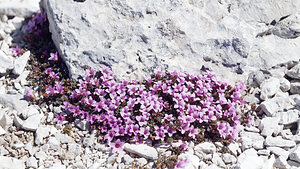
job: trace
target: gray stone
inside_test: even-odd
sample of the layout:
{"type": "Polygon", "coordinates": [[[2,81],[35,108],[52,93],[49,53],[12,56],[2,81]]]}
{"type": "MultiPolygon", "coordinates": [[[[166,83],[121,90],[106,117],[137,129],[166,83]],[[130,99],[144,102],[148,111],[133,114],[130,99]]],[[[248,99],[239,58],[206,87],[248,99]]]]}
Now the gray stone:
{"type": "MultiPolygon", "coordinates": [[[[280,20],[283,25],[271,31],[272,36],[265,36],[272,25],[268,24],[275,19],[279,20],[282,16],[296,14],[300,6],[300,2],[289,0],[279,0],[275,2],[271,0],[261,2],[257,0],[253,1],[237,2],[225,1],[221,3],[217,1],[163,1],[158,0],[146,2],[134,1],[116,1],[110,2],[106,1],[90,0],[83,3],[63,0],[43,0],[43,4],[47,13],[53,40],[60,55],[66,63],[73,78],[83,75],[85,64],[97,69],[106,66],[111,67],[113,71],[119,78],[136,77],[140,79],[148,77],[156,67],[163,70],[196,71],[203,65],[222,75],[236,80],[239,76],[232,76],[237,72],[246,74],[254,70],[275,66],[280,63],[299,60],[298,50],[300,41],[294,31],[283,34],[275,30],[282,30],[284,25],[289,30],[294,30],[294,26],[280,20]]],[[[297,24],[297,16],[292,15],[287,18],[289,22],[297,24]]]]}
{"type": "Polygon", "coordinates": [[[296,145],[295,141],[287,140],[282,138],[278,136],[278,137],[267,136],[267,139],[266,137],[264,145],[268,147],[278,147],[287,148],[294,147],[296,145]]]}
{"type": "Polygon", "coordinates": [[[300,163],[297,162],[292,160],[288,160],[287,162],[291,167],[296,166],[294,167],[299,168],[300,167],[300,163]]]}
{"type": "Polygon", "coordinates": [[[143,157],[147,159],[154,160],[158,159],[158,153],[155,148],[148,146],[144,144],[140,144],[134,145],[136,144],[131,144],[125,143],[124,146],[124,150],[131,153],[135,154],[141,157],[143,157]]]}
{"type": "Polygon", "coordinates": [[[281,78],[280,81],[280,88],[282,92],[286,92],[290,90],[290,82],[285,78],[281,78]]]}
{"type": "Polygon", "coordinates": [[[300,94],[300,81],[291,81],[291,85],[290,90],[291,94],[300,94]]]}
{"type": "Polygon", "coordinates": [[[242,150],[248,149],[251,148],[259,149],[263,149],[264,145],[264,137],[262,136],[258,133],[246,132],[242,132],[241,135],[242,150]]]}
{"type": "Polygon", "coordinates": [[[287,71],[286,75],[290,77],[291,78],[300,80],[300,64],[299,63],[293,67],[289,70],[287,71]]]}
{"type": "Polygon", "coordinates": [[[26,162],[26,167],[31,168],[29,167],[36,168],[38,167],[37,161],[38,162],[35,157],[29,157],[26,162]]]}
{"type": "Polygon", "coordinates": [[[7,74],[9,70],[12,70],[14,66],[13,65],[13,60],[14,58],[6,54],[1,50],[0,51],[0,78],[3,75],[7,74]]]}
{"type": "Polygon", "coordinates": [[[36,12],[40,9],[39,6],[39,1],[35,0],[1,0],[0,3],[0,14],[2,14],[10,16],[14,16],[29,17],[35,12],[36,12]]]}
{"type": "Polygon", "coordinates": [[[18,169],[16,168],[21,169],[25,169],[25,165],[23,161],[21,160],[19,160],[15,158],[3,156],[0,156],[0,160],[1,168],[6,169],[15,169],[13,168],[18,169]]]}
{"type": "Polygon", "coordinates": [[[90,128],[90,123],[86,121],[88,120],[82,120],[76,119],[74,122],[75,126],[82,130],[89,130],[90,128]]]}
{"type": "Polygon", "coordinates": [[[294,100],[297,106],[300,107],[300,95],[296,95],[296,97],[294,97],[294,100]]]}
{"type": "Polygon", "coordinates": [[[285,158],[285,160],[288,158],[289,154],[290,153],[282,148],[278,147],[267,147],[267,150],[270,150],[272,154],[274,154],[278,156],[281,156],[285,158]]]}
{"type": "Polygon", "coordinates": [[[299,118],[299,113],[300,111],[296,109],[292,109],[294,110],[289,110],[285,112],[278,112],[276,113],[276,117],[279,117],[280,119],[279,124],[288,125],[294,123],[296,123],[299,118]]]}
{"type": "Polygon", "coordinates": [[[278,104],[275,104],[277,103],[271,100],[265,100],[267,101],[263,101],[260,105],[260,107],[261,107],[263,111],[266,115],[271,117],[271,116],[275,115],[279,108],[278,104]]]}
{"type": "Polygon", "coordinates": [[[280,87],[280,80],[277,78],[272,77],[268,79],[263,82],[260,86],[261,91],[260,98],[260,99],[264,100],[268,100],[267,99],[272,97],[273,96],[279,91],[280,87]]]}
{"type": "Polygon", "coordinates": [[[290,159],[299,163],[300,163],[300,147],[299,146],[295,148],[289,155],[289,159],[290,159]]]}
{"type": "Polygon", "coordinates": [[[264,118],[260,121],[259,128],[261,131],[261,135],[264,136],[269,136],[273,134],[276,129],[277,131],[279,120],[281,120],[277,117],[266,117],[264,118]]]}
{"type": "Polygon", "coordinates": [[[286,157],[282,156],[280,156],[275,160],[274,167],[285,169],[289,169],[290,167],[290,166],[287,162],[286,157]]]}
{"type": "Polygon", "coordinates": [[[225,153],[221,156],[223,156],[223,160],[225,163],[226,164],[232,164],[236,163],[237,159],[235,158],[236,157],[228,153],[225,153]]]}
{"type": "Polygon", "coordinates": [[[216,152],[216,147],[213,143],[207,142],[203,142],[205,143],[201,143],[195,146],[194,149],[196,155],[198,154],[196,153],[201,153],[212,154],[216,152]]]}
{"type": "Polygon", "coordinates": [[[262,71],[258,71],[250,73],[247,81],[248,85],[252,86],[253,87],[259,87],[261,84],[265,79],[266,78],[262,71]]]}
{"type": "Polygon", "coordinates": [[[14,66],[13,73],[17,75],[21,75],[22,74],[24,70],[26,65],[27,65],[27,61],[29,60],[30,52],[31,51],[28,51],[26,52],[19,57],[14,60],[14,66]]]}

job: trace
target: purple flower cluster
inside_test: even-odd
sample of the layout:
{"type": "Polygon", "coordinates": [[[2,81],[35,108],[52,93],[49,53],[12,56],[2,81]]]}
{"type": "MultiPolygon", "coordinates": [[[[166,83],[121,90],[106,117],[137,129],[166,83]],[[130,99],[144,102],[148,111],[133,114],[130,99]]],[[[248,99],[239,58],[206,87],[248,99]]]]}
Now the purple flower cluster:
{"type": "Polygon", "coordinates": [[[42,12],[44,13],[36,13],[30,21],[28,22],[27,29],[30,32],[28,33],[33,33],[33,34],[38,36],[42,34],[42,32],[41,28],[43,25],[47,20],[46,16],[46,12],[42,12]]]}
{"type": "MultiPolygon", "coordinates": [[[[248,110],[242,98],[242,93],[245,88],[243,83],[233,87],[226,83],[217,79],[214,74],[207,72],[203,75],[187,74],[174,71],[165,75],[160,72],[156,72],[153,77],[141,82],[123,80],[119,82],[115,81],[112,72],[107,69],[103,69],[97,72],[93,69],[87,69],[85,78],[79,80],[76,87],[69,92],[64,91],[63,82],[58,82],[54,72],[49,68],[45,72],[56,84],[52,87],[48,87],[45,92],[49,95],[61,95],[64,93],[69,93],[70,101],[63,101],[63,109],[73,118],[85,119],[93,125],[97,126],[107,142],[114,146],[113,152],[117,151],[122,147],[123,143],[121,140],[133,139],[136,143],[140,143],[144,140],[149,138],[158,141],[165,141],[169,138],[187,138],[195,140],[199,140],[208,132],[214,132],[216,138],[233,140],[238,138],[238,130],[237,126],[241,124],[249,124],[253,122],[252,112],[248,110]]],[[[56,121],[60,123],[65,115],[61,113],[56,121]]]]}

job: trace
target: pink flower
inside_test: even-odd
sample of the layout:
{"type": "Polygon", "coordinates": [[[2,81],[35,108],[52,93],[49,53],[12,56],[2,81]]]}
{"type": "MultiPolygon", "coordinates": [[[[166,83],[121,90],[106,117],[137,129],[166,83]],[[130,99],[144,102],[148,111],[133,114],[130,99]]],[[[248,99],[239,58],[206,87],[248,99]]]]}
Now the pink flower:
{"type": "Polygon", "coordinates": [[[53,53],[50,53],[50,58],[48,58],[48,60],[57,61],[58,61],[58,56],[57,52],[53,53]]]}
{"type": "Polygon", "coordinates": [[[55,91],[53,87],[48,87],[46,90],[46,94],[50,95],[54,95],[55,93],[55,91]]]}
{"type": "Polygon", "coordinates": [[[117,139],[116,142],[110,144],[112,148],[112,153],[121,152],[123,149],[124,142],[120,141],[120,139],[117,139]]]}
{"type": "Polygon", "coordinates": [[[149,137],[150,133],[150,127],[148,126],[144,128],[143,126],[140,130],[140,134],[145,138],[143,139],[147,139],[149,137]]]}
{"type": "Polygon", "coordinates": [[[45,71],[46,74],[50,75],[51,71],[52,72],[51,68],[47,68],[45,71]]]}
{"type": "Polygon", "coordinates": [[[54,122],[56,123],[60,123],[65,120],[65,117],[61,114],[56,114],[57,117],[54,122]]]}
{"type": "Polygon", "coordinates": [[[55,74],[54,72],[50,72],[49,76],[53,79],[59,79],[58,73],[55,74]]]}
{"type": "Polygon", "coordinates": [[[238,125],[239,123],[240,125],[240,121],[241,115],[234,113],[233,112],[233,116],[232,119],[234,123],[238,125]]]}
{"type": "Polygon", "coordinates": [[[15,56],[19,56],[17,55],[21,54],[21,50],[18,46],[18,45],[14,48],[12,48],[13,52],[14,57],[15,56]]]}
{"type": "Polygon", "coordinates": [[[193,138],[194,140],[195,138],[195,137],[198,133],[199,135],[199,132],[197,128],[193,128],[195,127],[192,125],[189,130],[189,132],[188,136],[193,138]]]}
{"type": "Polygon", "coordinates": [[[186,159],[182,160],[178,160],[174,167],[174,169],[181,169],[185,168],[186,164],[187,166],[188,160],[189,159],[186,159]]]}
{"type": "Polygon", "coordinates": [[[63,85],[63,82],[61,82],[55,81],[55,93],[59,94],[63,94],[63,90],[65,88],[61,85],[63,85]]]}

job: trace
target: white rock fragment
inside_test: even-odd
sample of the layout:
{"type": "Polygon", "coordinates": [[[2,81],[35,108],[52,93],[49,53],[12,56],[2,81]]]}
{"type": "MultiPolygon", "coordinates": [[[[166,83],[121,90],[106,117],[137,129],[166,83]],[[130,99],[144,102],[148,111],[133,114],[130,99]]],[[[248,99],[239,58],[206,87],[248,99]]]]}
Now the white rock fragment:
{"type": "Polygon", "coordinates": [[[275,130],[279,129],[278,128],[278,124],[280,120],[278,117],[266,117],[264,118],[260,121],[259,128],[261,131],[261,135],[264,136],[269,136],[273,134],[275,130]]]}
{"type": "Polygon", "coordinates": [[[273,166],[275,162],[275,158],[273,154],[267,161],[265,161],[262,168],[265,169],[273,169],[273,166]]]}
{"type": "Polygon", "coordinates": [[[282,156],[282,159],[284,156],[285,160],[288,158],[289,154],[290,153],[282,148],[278,147],[267,147],[267,150],[270,150],[272,154],[274,154],[278,156],[282,156]]]}
{"type": "Polygon", "coordinates": [[[276,113],[276,117],[279,117],[280,119],[279,124],[286,125],[293,124],[291,123],[296,123],[299,118],[299,115],[300,111],[296,109],[292,109],[294,110],[289,110],[285,112],[278,112],[276,113]]]}
{"type": "Polygon", "coordinates": [[[219,153],[214,153],[213,155],[212,162],[218,166],[224,167],[225,169],[226,166],[222,159],[218,154],[219,153]]]}
{"type": "Polygon", "coordinates": [[[131,153],[135,154],[141,157],[143,157],[147,159],[154,160],[158,159],[158,153],[155,148],[148,146],[144,144],[131,144],[125,143],[124,146],[124,150],[131,153]]]}
{"type": "Polygon", "coordinates": [[[252,169],[259,169],[263,167],[264,162],[263,158],[258,157],[257,152],[252,148],[250,149],[248,149],[242,153],[242,154],[238,156],[237,164],[236,168],[237,167],[241,169],[246,169],[250,167],[250,165],[252,169]]]}
{"type": "Polygon", "coordinates": [[[300,163],[300,146],[296,147],[289,155],[289,158],[292,160],[297,162],[300,163]]]}
{"type": "Polygon", "coordinates": [[[81,146],[78,144],[74,144],[70,143],[72,144],[68,144],[68,151],[72,152],[73,153],[77,156],[81,154],[82,153],[81,146]]]}
{"type": "Polygon", "coordinates": [[[29,157],[26,162],[26,167],[31,168],[29,167],[36,168],[38,167],[38,162],[35,157],[29,157]]]}
{"type": "Polygon", "coordinates": [[[246,132],[242,132],[241,135],[242,150],[245,150],[251,148],[259,149],[263,149],[264,145],[264,137],[262,136],[258,133],[246,132]]]}
{"type": "Polygon", "coordinates": [[[6,132],[0,125],[0,136],[6,134],[6,132]]]}
{"type": "Polygon", "coordinates": [[[289,70],[287,71],[286,75],[290,77],[291,78],[300,80],[300,64],[299,63],[293,67],[289,70]]]}
{"type": "Polygon", "coordinates": [[[0,156],[0,160],[1,168],[6,169],[25,169],[25,163],[21,160],[19,160],[15,158],[3,156],[0,156]]]}
{"type": "Polygon", "coordinates": [[[48,169],[66,169],[66,166],[61,164],[62,163],[54,163],[56,164],[52,164],[54,165],[48,169]]]}
{"type": "Polygon", "coordinates": [[[13,124],[13,119],[12,121],[11,117],[9,117],[5,111],[1,111],[0,109],[0,126],[4,129],[6,130],[7,129],[13,124]]]}
{"type": "Polygon", "coordinates": [[[14,16],[29,17],[35,12],[36,12],[40,9],[39,6],[39,1],[35,0],[1,0],[0,3],[0,13],[3,14],[10,16],[14,16]]]}
{"type": "Polygon", "coordinates": [[[0,51],[0,76],[8,73],[9,70],[12,70],[14,66],[13,63],[14,58],[6,54],[1,50],[0,51]]]}
{"type": "Polygon", "coordinates": [[[282,92],[286,92],[290,90],[290,82],[285,78],[281,78],[280,81],[280,88],[282,92]]]}
{"type": "Polygon", "coordinates": [[[0,103],[4,105],[9,106],[18,111],[19,112],[20,112],[27,108],[28,106],[28,102],[22,98],[24,98],[24,96],[20,94],[3,94],[1,95],[0,96],[0,103]]]}
{"type": "Polygon", "coordinates": [[[279,156],[275,161],[274,165],[272,166],[279,168],[285,169],[289,169],[290,167],[290,166],[287,162],[287,158],[284,156],[279,156]]]}
{"type": "Polygon", "coordinates": [[[232,164],[236,163],[237,159],[235,158],[236,157],[228,153],[225,153],[221,156],[223,156],[223,160],[225,163],[226,164],[232,164]]]}
{"type": "Polygon", "coordinates": [[[271,78],[264,81],[260,86],[261,91],[260,98],[263,100],[268,100],[266,99],[270,98],[276,94],[280,88],[280,80],[277,78],[271,77],[271,78]]]}
{"type": "Polygon", "coordinates": [[[203,142],[205,143],[201,143],[195,146],[194,149],[196,156],[198,152],[199,153],[201,154],[204,153],[208,154],[212,154],[216,152],[216,147],[213,143],[207,142],[203,142]]]}
{"type": "Polygon", "coordinates": [[[238,143],[230,143],[228,147],[232,154],[235,154],[233,155],[237,156],[239,152],[239,155],[241,153],[241,149],[239,147],[238,143]]]}
{"type": "Polygon", "coordinates": [[[49,136],[50,132],[50,129],[46,126],[42,126],[38,127],[35,133],[35,144],[38,145],[42,144],[44,143],[43,139],[49,136]]]}
{"type": "Polygon", "coordinates": [[[82,120],[76,119],[74,122],[75,126],[82,130],[84,130],[84,131],[89,129],[90,127],[90,123],[86,120],[82,120]]]}
{"type": "Polygon", "coordinates": [[[25,130],[32,131],[36,131],[36,130],[39,126],[42,118],[44,117],[43,114],[36,114],[34,115],[33,115],[27,118],[22,125],[22,128],[25,130]]]}
{"type": "Polygon", "coordinates": [[[261,149],[263,150],[258,150],[258,153],[256,154],[260,155],[269,156],[270,154],[270,150],[266,149],[261,149]]]}
{"type": "Polygon", "coordinates": [[[23,119],[27,119],[29,117],[33,115],[39,114],[39,112],[37,108],[35,107],[37,106],[31,105],[29,106],[22,111],[21,114],[23,118],[23,119]]]}
{"type": "Polygon", "coordinates": [[[50,137],[47,143],[48,144],[50,149],[57,150],[58,149],[60,144],[58,140],[54,137],[50,137]]]}
{"type": "Polygon", "coordinates": [[[13,73],[17,75],[21,75],[24,71],[26,64],[27,66],[27,61],[29,60],[30,52],[31,51],[28,51],[26,52],[19,57],[14,60],[14,66],[13,73]]]}
{"type": "Polygon", "coordinates": [[[267,136],[267,139],[266,137],[264,145],[268,147],[277,147],[288,148],[296,146],[296,145],[295,141],[288,140],[284,139],[283,138],[279,136],[277,137],[267,136]]]}
{"type": "Polygon", "coordinates": [[[187,163],[185,166],[185,168],[196,169],[198,169],[200,166],[200,160],[198,156],[197,158],[197,156],[187,152],[185,152],[181,153],[178,157],[178,159],[185,160],[186,158],[188,162],[187,163]]]}

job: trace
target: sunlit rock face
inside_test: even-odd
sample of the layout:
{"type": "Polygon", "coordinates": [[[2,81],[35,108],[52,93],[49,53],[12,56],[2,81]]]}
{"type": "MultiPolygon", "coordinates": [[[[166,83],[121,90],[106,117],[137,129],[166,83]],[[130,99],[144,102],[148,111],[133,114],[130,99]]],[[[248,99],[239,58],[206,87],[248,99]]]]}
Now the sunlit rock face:
{"type": "Polygon", "coordinates": [[[43,0],[43,5],[47,13],[54,42],[60,54],[70,70],[70,75],[75,79],[83,75],[85,66],[89,66],[97,69],[106,66],[111,68],[118,78],[145,79],[156,69],[166,71],[174,70],[199,73],[201,68],[208,68],[225,79],[232,82],[245,79],[249,73],[256,70],[269,68],[276,65],[290,61],[299,61],[300,55],[299,51],[300,45],[300,14],[296,12],[300,7],[300,1],[286,0],[267,0],[263,1],[255,0],[251,1],[245,0],[159,0],[144,1],[136,0],[88,0],[84,1],[62,0],[43,0]]]}

